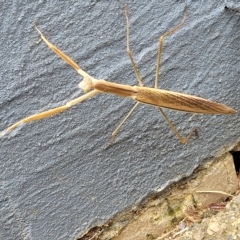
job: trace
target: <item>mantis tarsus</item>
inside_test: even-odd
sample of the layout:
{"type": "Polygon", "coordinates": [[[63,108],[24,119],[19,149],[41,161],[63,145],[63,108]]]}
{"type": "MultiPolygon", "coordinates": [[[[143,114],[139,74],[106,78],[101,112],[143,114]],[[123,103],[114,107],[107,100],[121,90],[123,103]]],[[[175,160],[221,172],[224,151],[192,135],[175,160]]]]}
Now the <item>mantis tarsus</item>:
{"type": "Polygon", "coordinates": [[[225,9],[228,10],[235,12],[240,13],[240,10],[238,9],[226,6],[225,5],[225,9]]]}
{"type": "Polygon", "coordinates": [[[34,24],[37,31],[40,35],[42,40],[46,43],[48,47],[66,62],[78,72],[83,78],[79,85],[79,87],[87,93],[66,103],[65,105],[29,116],[15,123],[6,129],[1,134],[2,136],[9,132],[21,124],[30,122],[51,116],[62,112],[76,104],[81,102],[93,96],[102,92],[105,93],[109,93],[125,97],[129,97],[137,102],[127,115],[112,133],[112,139],[113,141],[119,129],[140,103],[150,104],[151,105],[156,106],[172,130],[177,136],[181,143],[185,144],[196,129],[194,127],[189,133],[186,138],[183,138],[164,113],[161,107],[176,110],[194,113],[211,114],[233,114],[237,112],[235,110],[222,104],[218,103],[202,98],[182,93],[158,89],[158,81],[160,69],[160,62],[164,38],[174,32],[182,26],[186,18],[186,8],[185,6],[183,20],[177,25],[163,34],[159,39],[155,80],[155,88],[144,87],[138,70],[134,61],[132,55],[129,45],[129,23],[127,11],[127,7],[125,5],[126,27],[127,53],[131,61],[139,86],[132,86],[114,83],[101,79],[96,79],[91,76],[80,68],[75,62],[47,40],[38,28],[34,22],[34,24]]]}

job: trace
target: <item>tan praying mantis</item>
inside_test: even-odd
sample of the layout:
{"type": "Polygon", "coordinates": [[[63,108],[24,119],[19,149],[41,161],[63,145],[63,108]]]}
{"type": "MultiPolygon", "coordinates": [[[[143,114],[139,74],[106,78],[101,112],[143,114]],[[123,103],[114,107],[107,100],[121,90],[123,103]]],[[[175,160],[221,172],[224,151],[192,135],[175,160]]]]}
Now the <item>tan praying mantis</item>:
{"type": "Polygon", "coordinates": [[[74,61],[55,46],[46,39],[42,33],[37,27],[35,22],[34,24],[37,31],[40,35],[42,40],[46,43],[48,47],[73,68],[82,76],[83,79],[78,86],[87,93],[66,103],[65,105],[47,110],[24,118],[5,129],[0,135],[2,136],[22,124],[46,118],[64,111],[78,103],[79,103],[99,93],[107,93],[114,94],[119,96],[131,98],[137,102],[127,115],[112,133],[112,142],[120,128],[141,102],[142,103],[156,106],[169,126],[176,135],[182,144],[187,143],[193,133],[197,129],[193,128],[186,138],[182,137],[163,111],[161,107],[175,110],[193,113],[212,114],[233,114],[237,112],[235,110],[222,104],[192,95],[177,92],[158,89],[158,82],[160,70],[160,62],[164,38],[179,29],[184,24],[186,17],[186,8],[185,6],[183,19],[180,23],[163,34],[159,39],[155,79],[155,88],[144,87],[137,67],[133,59],[129,44],[129,23],[127,9],[125,5],[126,29],[127,53],[129,57],[137,79],[139,86],[132,86],[114,83],[101,79],[96,79],[91,76],[80,68],[74,61]]]}

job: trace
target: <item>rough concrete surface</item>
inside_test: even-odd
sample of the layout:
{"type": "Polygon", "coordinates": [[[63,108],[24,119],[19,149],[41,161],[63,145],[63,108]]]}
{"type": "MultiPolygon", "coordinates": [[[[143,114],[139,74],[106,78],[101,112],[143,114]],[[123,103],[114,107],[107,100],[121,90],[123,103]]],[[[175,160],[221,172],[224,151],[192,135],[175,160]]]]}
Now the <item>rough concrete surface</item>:
{"type": "MultiPolygon", "coordinates": [[[[232,155],[228,153],[207,163],[203,166],[199,167],[189,178],[179,182],[165,191],[164,193],[145,200],[145,203],[142,203],[131,217],[126,212],[125,219],[122,216],[121,219],[112,220],[109,227],[103,227],[102,231],[96,231],[94,235],[100,235],[99,238],[94,238],[92,239],[110,240],[108,239],[119,240],[129,240],[168,239],[178,239],[173,237],[173,233],[182,232],[178,229],[183,221],[190,226],[191,226],[193,222],[201,222],[207,215],[210,211],[212,205],[216,206],[220,203],[224,204],[226,198],[230,196],[226,195],[236,193],[239,188],[239,181],[237,177],[232,155]],[[128,223],[124,226],[124,223],[128,217],[129,219],[128,223]],[[115,238],[108,237],[116,234],[115,238]]],[[[90,237],[82,239],[91,239],[90,237]]]]}
{"type": "MultiPolygon", "coordinates": [[[[116,139],[116,143],[104,151],[113,130],[134,104],[131,100],[104,94],[88,100],[59,115],[23,126],[0,138],[1,173],[0,208],[0,239],[73,239],[82,235],[91,227],[104,222],[122,210],[138,202],[151,193],[160,191],[170,184],[190,175],[203,160],[229,150],[239,141],[240,123],[238,114],[230,116],[216,115],[194,115],[166,110],[165,112],[182,134],[186,135],[193,126],[198,128],[199,138],[192,138],[186,146],[181,144],[153,106],[141,105],[122,128],[116,139]]],[[[75,60],[83,69],[96,78],[103,78],[115,82],[132,85],[137,84],[126,50],[124,4],[128,4],[130,22],[131,48],[145,85],[153,87],[158,40],[160,35],[180,22],[182,18],[185,1],[75,1],[25,1],[0,1],[1,42],[0,40],[0,131],[17,121],[31,114],[61,105],[74,97],[78,91],[79,76],[67,65],[52,53],[43,42],[39,42],[40,37],[33,27],[33,21],[37,20],[38,26],[49,40],[75,60]]],[[[161,65],[160,88],[192,94],[223,103],[237,110],[239,106],[240,19],[238,15],[224,9],[226,1],[213,0],[205,4],[202,0],[186,1],[188,16],[183,27],[165,39],[161,65]]]]}

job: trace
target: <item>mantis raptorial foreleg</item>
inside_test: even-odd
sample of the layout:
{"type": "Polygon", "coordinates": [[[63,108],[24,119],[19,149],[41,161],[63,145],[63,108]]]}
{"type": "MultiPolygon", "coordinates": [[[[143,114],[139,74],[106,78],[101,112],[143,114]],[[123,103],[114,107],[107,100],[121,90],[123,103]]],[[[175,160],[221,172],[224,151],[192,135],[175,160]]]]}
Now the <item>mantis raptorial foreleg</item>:
{"type": "MultiPolygon", "coordinates": [[[[99,93],[99,91],[95,89],[83,95],[68,102],[64,105],[59,107],[53,108],[43,112],[28,116],[28,117],[24,118],[17,122],[12,125],[0,133],[0,137],[4,135],[8,132],[9,132],[18,126],[22,124],[27,123],[45,118],[62,112],[75,105],[99,93]]],[[[35,23],[34,21],[34,23],[35,27],[38,32],[40,35],[42,40],[46,43],[48,47],[60,57],[67,63],[75,69],[83,78],[84,79],[88,78],[93,79],[91,76],[81,69],[80,68],[73,60],[61,51],[58,48],[48,41],[37,27],[35,23]]]]}
{"type": "MultiPolygon", "coordinates": [[[[186,17],[186,6],[184,10],[184,15],[182,21],[177,25],[166,32],[162,35],[160,36],[159,41],[158,51],[156,65],[155,86],[156,90],[158,87],[158,82],[160,71],[161,56],[163,45],[163,41],[166,36],[168,36],[174,32],[178,29],[184,24],[186,17]]],[[[129,23],[127,9],[126,5],[125,7],[126,27],[126,31],[127,53],[130,59],[137,79],[139,83],[139,86],[143,86],[143,85],[139,72],[135,63],[133,59],[131,49],[130,51],[129,23]]],[[[197,130],[194,128],[192,129],[186,138],[183,138],[176,128],[174,126],[160,107],[157,107],[160,112],[167,123],[172,130],[183,144],[185,144],[190,138],[193,133],[193,132],[197,130]]],[[[138,103],[134,105],[134,106],[125,117],[112,133],[112,141],[110,142],[114,142],[115,137],[121,127],[124,123],[130,116],[137,107],[138,103]]]]}
{"type": "Polygon", "coordinates": [[[22,124],[31,122],[35,121],[52,116],[62,112],[75,105],[95,95],[99,93],[99,91],[94,89],[94,90],[91,91],[83,95],[68,102],[64,105],[59,107],[53,108],[46,111],[41,112],[37,114],[31,115],[27,117],[20,120],[9,127],[2,132],[0,133],[0,137],[4,135],[8,132],[9,132],[18,126],[22,124]]]}
{"type": "Polygon", "coordinates": [[[34,25],[36,29],[40,35],[42,40],[45,42],[48,47],[60,57],[67,63],[72,67],[84,78],[84,77],[88,77],[92,78],[91,76],[81,69],[80,68],[76,62],[75,62],[69,57],[65,54],[59,49],[45,38],[41,31],[37,28],[36,24],[34,21],[34,25]]]}

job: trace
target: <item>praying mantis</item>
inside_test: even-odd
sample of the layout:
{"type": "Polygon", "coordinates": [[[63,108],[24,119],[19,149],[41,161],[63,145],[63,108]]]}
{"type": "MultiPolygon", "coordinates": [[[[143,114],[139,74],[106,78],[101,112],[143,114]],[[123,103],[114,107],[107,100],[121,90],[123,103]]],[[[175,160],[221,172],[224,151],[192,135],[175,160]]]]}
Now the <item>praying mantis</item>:
{"type": "Polygon", "coordinates": [[[35,29],[39,34],[41,38],[49,48],[73,68],[77,73],[81,75],[83,79],[78,86],[86,93],[85,94],[66,103],[65,105],[34,114],[20,120],[10,126],[0,133],[0,137],[3,136],[22,124],[27,123],[45,118],[58,114],[79,103],[100,93],[108,93],[118,95],[118,96],[131,98],[136,102],[134,106],[123,120],[119,124],[112,133],[112,142],[113,142],[118,131],[124,123],[138,106],[141,103],[156,106],[171,129],[176,135],[182,144],[187,143],[192,135],[196,130],[194,127],[184,139],[181,135],[165,114],[161,108],[165,108],[192,113],[211,114],[236,114],[235,110],[222,104],[196,96],[182,93],[160,89],[158,89],[158,83],[160,71],[160,64],[164,38],[183,26],[187,13],[185,6],[183,17],[180,23],[166,32],[159,38],[155,79],[155,84],[154,88],[144,87],[142,80],[136,65],[133,59],[132,53],[130,49],[129,32],[129,22],[127,8],[125,5],[126,29],[127,53],[129,57],[135,74],[138,81],[139,86],[132,86],[110,82],[103,79],[96,79],[80,68],[74,61],[55,46],[49,41],[46,38],[38,28],[34,22],[35,29]]]}

